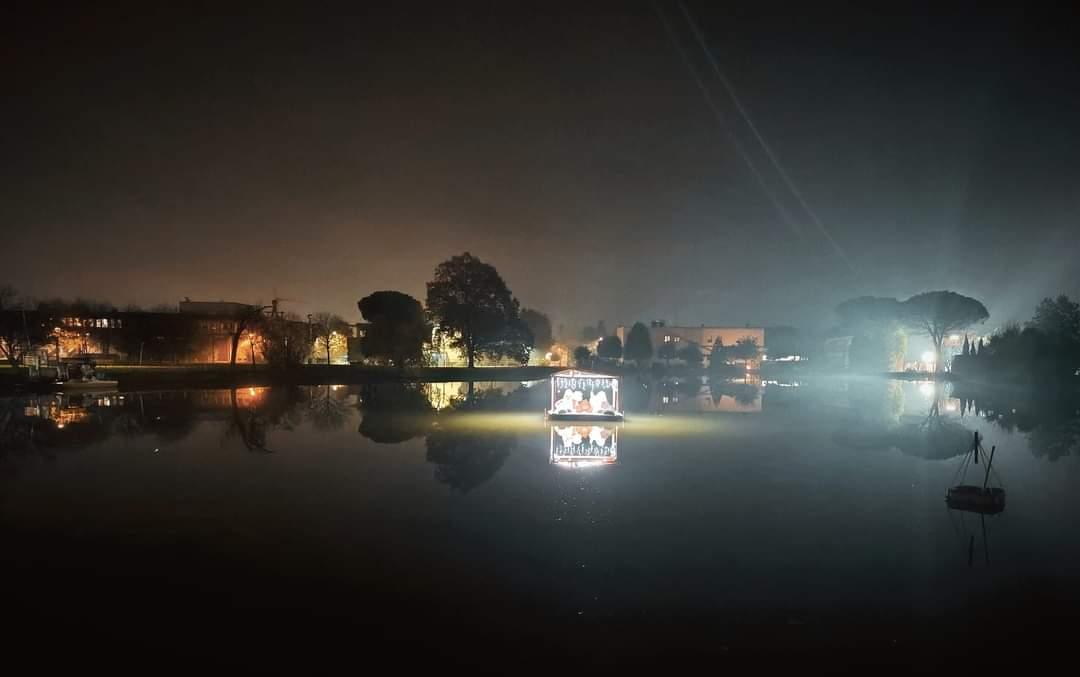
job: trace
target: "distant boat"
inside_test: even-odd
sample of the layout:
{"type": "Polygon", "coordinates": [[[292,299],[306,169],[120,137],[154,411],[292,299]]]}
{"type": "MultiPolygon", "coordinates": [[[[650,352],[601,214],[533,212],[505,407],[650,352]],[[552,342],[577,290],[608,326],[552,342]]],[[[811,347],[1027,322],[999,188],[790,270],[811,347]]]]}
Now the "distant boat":
{"type": "Polygon", "coordinates": [[[1003,487],[988,487],[996,445],[992,447],[988,456],[982,447],[980,434],[976,431],[973,436],[972,444],[962,463],[959,473],[962,481],[970,463],[978,464],[981,456],[986,458],[985,462],[986,468],[983,485],[958,484],[948,489],[946,495],[946,505],[952,509],[983,514],[997,514],[1005,509],[1007,495],[1003,487]]]}

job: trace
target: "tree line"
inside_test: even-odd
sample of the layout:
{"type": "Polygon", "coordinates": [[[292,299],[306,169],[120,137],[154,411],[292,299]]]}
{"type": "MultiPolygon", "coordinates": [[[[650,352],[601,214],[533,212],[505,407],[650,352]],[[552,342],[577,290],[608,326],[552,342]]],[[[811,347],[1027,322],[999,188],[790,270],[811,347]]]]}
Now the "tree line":
{"type": "Polygon", "coordinates": [[[1043,383],[1051,383],[1077,377],[1080,373],[1080,305],[1063,294],[1055,298],[1044,298],[1037,307],[1031,320],[1022,325],[1012,324],[984,339],[974,342],[965,339],[961,353],[953,359],[953,372],[974,380],[1043,383]]]}
{"type": "Polygon", "coordinates": [[[932,291],[914,296],[904,301],[880,297],[859,297],[840,304],[836,310],[842,324],[838,331],[853,336],[848,356],[852,367],[880,371],[897,370],[907,347],[907,330],[929,337],[933,347],[937,372],[949,368],[958,375],[989,380],[1033,380],[1075,377],[1080,366],[1080,305],[1064,295],[1043,299],[1037,307],[1031,320],[1023,324],[1011,324],[978,341],[970,340],[966,333],[959,354],[948,364],[941,352],[944,340],[988,319],[989,313],[979,300],[950,291],[932,291]]]}
{"type": "Polygon", "coordinates": [[[913,296],[902,302],[894,298],[863,296],[841,303],[835,310],[841,321],[841,331],[853,336],[849,351],[849,360],[852,368],[879,371],[899,371],[907,348],[907,329],[927,336],[933,345],[936,371],[943,370],[942,345],[947,337],[988,319],[989,313],[981,301],[950,291],[932,291],[913,296]]]}
{"type": "MultiPolygon", "coordinates": [[[[627,334],[625,345],[617,335],[601,335],[597,342],[595,354],[585,345],[578,346],[573,352],[574,363],[581,367],[592,366],[598,362],[612,364],[621,361],[633,362],[640,368],[655,357],[670,365],[670,360],[677,359],[692,367],[700,367],[704,362],[706,355],[702,346],[693,341],[665,342],[654,349],[648,327],[641,322],[636,322],[627,334]]],[[[761,348],[753,337],[746,337],[727,347],[719,339],[708,347],[709,367],[716,369],[734,362],[745,362],[758,359],[761,354],[761,348]]],[[[597,330],[586,326],[582,338],[596,334],[597,330]]],[[[602,320],[596,328],[605,329],[602,320]]]]}
{"type": "Polygon", "coordinates": [[[474,367],[478,361],[507,359],[518,364],[526,364],[533,349],[547,350],[553,342],[550,318],[540,311],[523,308],[495,267],[466,252],[440,263],[435,269],[433,279],[427,283],[425,304],[407,294],[397,291],[378,291],[359,300],[358,307],[366,324],[359,347],[366,358],[398,367],[423,363],[426,350],[457,349],[464,355],[468,367],[474,367]]]}
{"type": "MultiPolygon", "coordinates": [[[[399,367],[423,364],[428,351],[450,347],[460,350],[471,368],[479,361],[506,359],[525,365],[533,348],[548,349],[553,341],[550,319],[542,312],[522,308],[496,269],[467,252],[438,264],[427,287],[426,304],[400,291],[377,291],[361,299],[357,305],[365,324],[359,347],[367,361],[399,367]]],[[[132,306],[120,312],[109,303],[76,300],[43,302],[17,301],[13,286],[0,286],[0,358],[15,366],[29,353],[62,340],[61,317],[122,316],[123,320],[79,329],[78,337],[91,336],[107,353],[116,350],[146,361],[181,361],[193,350],[200,330],[191,316],[177,312],[176,307],[156,308],[148,313],[132,306]]],[[[225,318],[231,340],[231,364],[256,359],[256,355],[274,366],[293,366],[317,357],[329,363],[333,354],[347,347],[348,324],[336,314],[323,312],[308,316],[307,322],[295,314],[271,312],[271,307],[255,303],[225,318]]]]}

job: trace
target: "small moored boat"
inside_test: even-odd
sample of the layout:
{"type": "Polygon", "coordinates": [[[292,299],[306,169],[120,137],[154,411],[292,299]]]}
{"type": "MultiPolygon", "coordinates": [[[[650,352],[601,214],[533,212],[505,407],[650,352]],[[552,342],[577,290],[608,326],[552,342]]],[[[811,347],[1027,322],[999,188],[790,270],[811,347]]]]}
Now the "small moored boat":
{"type": "Polygon", "coordinates": [[[959,485],[949,488],[946,495],[946,502],[949,508],[984,514],[994,514],[1002,512],[1005,508],[1006,494],[1004,489],[995,487],[984,487],[973,485],[959,485]]]}
{"type": "Polygon", "coordinates": [[[945,496],[947,506],[952,509],[983,514],[996,514],[1005,510],[1006,496],[1005,488],[988,486],[989,484],[996,445],[992,447],[989,455],[982,447],[980,433],[974,432],[970,453],[966,454],[958,473],[962,482],[970,463],[978,464],[982,456],[986,467],[983,485],[958,484],[948,489],[945,496]]]}

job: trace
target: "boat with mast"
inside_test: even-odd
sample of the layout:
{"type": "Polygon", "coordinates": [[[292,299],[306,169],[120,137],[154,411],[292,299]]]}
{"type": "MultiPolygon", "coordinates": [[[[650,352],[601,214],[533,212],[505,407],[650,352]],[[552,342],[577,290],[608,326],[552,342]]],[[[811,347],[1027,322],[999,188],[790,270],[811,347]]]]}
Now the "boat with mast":
{"type": "Polygon", "coordinates": [[[973,433],[973,441],[956,474],[961,483],[953,486],[946,491],[946,502],[949,508],[983,514],[994,514],[1002,512],[1005,508],[1006,494],[1004,488],[999,486],[995,487],[989,485],[996,446],[992,446],[988,455],[983,447],[981,435],[977,431],[973,433]],[[985,471],[983,485],[962,484],[970,466],[979,464],[980,458],[984,459],[985,471]]]}

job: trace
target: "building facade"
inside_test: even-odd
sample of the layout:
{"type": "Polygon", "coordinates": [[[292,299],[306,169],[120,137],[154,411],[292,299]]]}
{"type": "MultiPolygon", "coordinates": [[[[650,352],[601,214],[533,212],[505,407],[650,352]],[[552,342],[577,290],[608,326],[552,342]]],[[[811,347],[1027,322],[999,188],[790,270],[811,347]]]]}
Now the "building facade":
{"type": "MultiPolygon", "coordinates": [[[[21,342],[28,341],[35,347],[31,354],[37,362],[90,357],[100,362],[161,363],[228,363],[232,357],[232,340],[240,315],[257,311],[253,305],[225,302],[184,302],[179,303],[179,312],[141,311],[137,310],[121,311],[109,308],[85,308],[76,304],[46,305],[27,310],[1,311],[0,324],[16,326],[19,330],[12,338],[21,342]]],[[[254,332],[244,332],[237,350],[237,362],[262,362],[260,343],[254,332]]]]}
{"type": "MultiPolygon", "coordinates": [[[[718,340],[723,347],[733,346],[740,340],[748,338],[753,339],[762,351],[766,349],[764,328],[751,327],[687,326],[669,326],[662,322],[651,322],[648,328],[654,353],[664,344],[674,344],[676,349],[684,347],[688,343],[698,344],[707,362],[710,353],[718,340]]],[[[625,346],[630,327],[621,325],[616,328],[615,334],[625,346]]]]}

